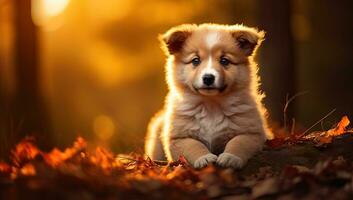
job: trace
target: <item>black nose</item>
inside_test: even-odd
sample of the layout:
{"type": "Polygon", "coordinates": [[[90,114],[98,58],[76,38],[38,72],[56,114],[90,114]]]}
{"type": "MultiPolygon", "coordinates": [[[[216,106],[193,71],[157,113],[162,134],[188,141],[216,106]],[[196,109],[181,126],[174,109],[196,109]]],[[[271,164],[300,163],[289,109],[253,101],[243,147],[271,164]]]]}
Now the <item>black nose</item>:
{"type": "Polygon", "coordinates": [[[203,83],[207,86],[211,86],[214,82],[215,80],[215,76],[211,74],[205,74],[204,76],[203,74],[202,80],[203,78],[203,83]]]}

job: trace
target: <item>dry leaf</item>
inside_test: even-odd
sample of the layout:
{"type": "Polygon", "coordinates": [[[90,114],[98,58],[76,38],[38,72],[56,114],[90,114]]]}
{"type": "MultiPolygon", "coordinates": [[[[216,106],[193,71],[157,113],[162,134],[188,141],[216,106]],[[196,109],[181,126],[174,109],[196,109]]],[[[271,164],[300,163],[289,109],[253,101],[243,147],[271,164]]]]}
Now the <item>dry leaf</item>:
{"type": "Polygon", "coordinates": [[[350,121],[347,116],[343,116],[341,120],[338,124],[334,129],[331,129],[326,132],[327,134],[325,135],[330,136],[337,136],[343,134],[345,132],[346,128],[350,123],[350,121]]]}
{"type": "Polygon", "coordinates": [[[271,177],[273,178],[269,178],[259,183],[253,188],[252,195],[253,198],[258,198],[262,196],[271,195],[277,193],[279,190],[279,182],[277,178],[271,177]]]}

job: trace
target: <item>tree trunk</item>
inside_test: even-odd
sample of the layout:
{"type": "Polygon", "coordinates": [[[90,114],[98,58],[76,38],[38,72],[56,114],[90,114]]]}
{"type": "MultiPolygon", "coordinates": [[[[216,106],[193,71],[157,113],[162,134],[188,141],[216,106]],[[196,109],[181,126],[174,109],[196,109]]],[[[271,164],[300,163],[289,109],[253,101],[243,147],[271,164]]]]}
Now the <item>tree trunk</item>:
{"type": "MultiPolygon", "coordinates": [[[[291,32],[291,1],[275,0],[267,0],[269,1],[258,0],[259,18],[259,28],[266,30],[266,39],[263,45],[260,56],[261,62],[263,86],[262,86],[267,95],[265,102],[270,111],[271,119],[278,122],[283,121],[283,108],[286,101],[286,95],[293,96],[296,92],[296,73],[294,59],[293,39],[291,32]]],[[[292,102],[288,111],[288,121],[293,117],[295,108],[295,102],[292,102]]]]}
{"type": "Polygon", "coordinates": [[[48,114],[46,105],[40,90],[40,74],[38,54],[38,31],[31,18],[31,1],[27,0],[14,0],[14,11],[15,19],[14,23],[15,31],[15,39],[14,44],[16,91],[12,101],[10,115],[16,127],[19,127],[17,134],[19,140],[20,139],[27,135],[34,135],[38,141],[38,144],[45,147],[50,145],[51,141],[49,133],[50,129],[48,114]]]}

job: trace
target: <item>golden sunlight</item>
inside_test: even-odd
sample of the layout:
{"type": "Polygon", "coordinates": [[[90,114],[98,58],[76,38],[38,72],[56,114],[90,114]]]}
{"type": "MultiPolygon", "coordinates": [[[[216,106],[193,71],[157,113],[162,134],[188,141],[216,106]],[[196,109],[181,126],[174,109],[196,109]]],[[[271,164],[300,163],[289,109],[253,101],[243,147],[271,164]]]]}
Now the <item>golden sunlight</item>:
{"type": "MultiPolygon", "coordinates": [[[[65,11],[66,7],[70,4],[70,0],[32,0],[32,6],[31,10],[32,14],[32,19],[34,23],[38,26],[53,26],[52,18],[58,16],[65,11]]],[[[54,22],[56,28],[58,25],[57,21],[56,23],[54,22]]]]}

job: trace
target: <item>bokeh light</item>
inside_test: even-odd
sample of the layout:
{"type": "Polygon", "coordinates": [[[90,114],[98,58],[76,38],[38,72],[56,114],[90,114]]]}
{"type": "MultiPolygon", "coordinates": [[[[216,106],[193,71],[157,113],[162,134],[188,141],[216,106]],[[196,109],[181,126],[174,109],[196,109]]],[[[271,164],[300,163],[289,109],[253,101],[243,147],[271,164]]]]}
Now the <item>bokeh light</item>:
{"type": "Polygon", "coordinates": [[[63,13],[70,2],[70,0],[32,0],[32,19],[33,21],[36,25],[45,29],[51,29],[51,30],[59,27],[62,23],[62,17],[59,21],[56,17],[63,13]]]}
{"type": "Polygon", "coordinates": [[[113,135],[115,132],[115,126],[111,118],[105,115],[98,115],[94,120],[93,125],[93,129],[95,134],[100,140],[105,141],[109,140],[113,135]]]}

